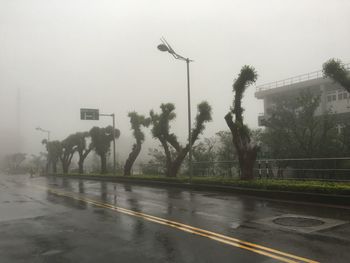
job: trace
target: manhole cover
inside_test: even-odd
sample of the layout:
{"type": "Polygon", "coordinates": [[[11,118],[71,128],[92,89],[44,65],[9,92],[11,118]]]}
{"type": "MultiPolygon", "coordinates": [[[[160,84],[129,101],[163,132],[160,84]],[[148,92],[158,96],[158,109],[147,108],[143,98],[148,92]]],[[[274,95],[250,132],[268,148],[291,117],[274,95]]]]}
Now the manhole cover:
{"type": "Polygon", "coordinates": [[[311,218],[299,217],[281,217],[273,220],[274,223],[279,225],[293,227],[310,227],[319,226],[325,223],[324,222],[324,221],[316,219],[311,218]]]}

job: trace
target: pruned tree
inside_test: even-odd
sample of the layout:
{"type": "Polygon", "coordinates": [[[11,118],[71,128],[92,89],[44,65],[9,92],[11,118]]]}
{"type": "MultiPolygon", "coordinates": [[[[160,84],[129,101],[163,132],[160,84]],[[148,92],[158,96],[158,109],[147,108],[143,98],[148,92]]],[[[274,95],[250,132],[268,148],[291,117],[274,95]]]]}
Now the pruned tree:
{"type": "Polygon", "coordinates": [[[71,163],[71,161],[77,149],[77,142],[75,134],[71,134],[73,135],[70,135],[65,139],[61,142],[62,152],[61,150],[60,158],[62,165],[62,169],[64,174],[68,173],[69,167],[71,163]]]}
{"type": "Polygon", "coordinates": [[[340,85],[349,92],[350,92],[350,72],[345,68],[347,67],[343,64],[341,60],[332,58],[323,64],[323,73],[325,77],[329,77],[330,78],[340,85]]]}
{"type": "Polygon", "coordinates": [[[42,144],[46,145],[47,153],[48,151],[47,168],[47,172],[49,172],[49,168],[52,167],[52,171],[53,173],[57,173],[57,163],[60,158],[60,156],[62,152],[62,147],[61,142],[57,140],[53,141],[49,141],[49,143],[45,138],[42,142],[42,144]]]}
{"type": "Polygon", "coordinates": [[[234,82],[233,87],[233,91],[235,95],[233,102],[233,106],[230,111],[230,112],[225,115],[225,120],[231,132],[233,141],[238,157],[240,168],[240,175],[241,179],[248,180],[253,179],[253,168],[257,155],[258,149],[258,145],[252,140],[249,128],[244,124],[243,117],[242,99],[245,91],[248,86],[255,82],[257,78],[257,74],[254,68],[246,65],[242,67],[241,71],[237,78],[234,82]]]}
{"type": "MultiPolygon", "coordinates": [[[[341,60],[332,58],[323,64],[323,73],[325,77],[329,77],[330,78],[334,81],[339,84],[348,92],[350,92],[350,72],[349,68],[347,68],[341,60]]],[[[350,152],[350,140],[348,136],[350,135],[350,123],[348,120],[343,126],[340,135],[341,149],[342,153],[346,155],[347,156],[350,152]]]]}
{"type": "Polygon", "coordinates": [[[84,173],[84,162],[90,152],[91,152],[92,148],[92,143],[87,144],[87,143],[86,139],[90,136],[89,132],[77,132],[75,135],[77,148],[76,149],[79,155],[78,165],[79,167],[79,172],[80,174],[84,173]]]}
{"type": "Polygon", "coordinates": [[[132,146],[132,150],[128,157],[124,166],[124,176],[130,176],[131,174],[131,169],[141,150],[142,144],[145,138],[145,136],[141,129],[142,126],[147,127],[150,125],[150,118],[146,118],[146,117],[135,112],[130,112],[128,115],[130,119],[131,127],[133,131],[133,134],[136,140],[136,143],[132,146]]]}
{"type": "MultiPolygon", "coordinates": [[[[188,142],[185,147],[181,146],[177,139],[176,135],[170,132],[170,122],[176,118],[175,110],[175,106],[171,103],[161,104],[161,114],[156,114],[152,109],[150,113],[152,128],[152,133],[153,137],[158,139],[163,147],[166,158],[166,177],[176,177],[179,170],[184,159],[189,151],[190,144],[188,142]],[[173,148],[174,152],[173,155],[171,149],[173,148]]],[[[194,127],[192,130],[192,136],[191,141],[193,145],[205,128],[204,123],[211,121],[211,106],[206,102],[202,102],[197,106],[198,110],[194,127]]]]}
{"type": "Polygon", "coordinates": [[[114,134],[115,138],[119,138],[120,134],[120,131],[116,128],[113,132],[113,128],[112,126],[108,126],[104,128],[97,127],[93,127],[89,132],[91,139],[92,147],[96,153],[100,157],[101,163],[101,173],[103,174],[107,173],[107,156],[110,152],[110,145],[113,140],[113,136],[114,134]]]}

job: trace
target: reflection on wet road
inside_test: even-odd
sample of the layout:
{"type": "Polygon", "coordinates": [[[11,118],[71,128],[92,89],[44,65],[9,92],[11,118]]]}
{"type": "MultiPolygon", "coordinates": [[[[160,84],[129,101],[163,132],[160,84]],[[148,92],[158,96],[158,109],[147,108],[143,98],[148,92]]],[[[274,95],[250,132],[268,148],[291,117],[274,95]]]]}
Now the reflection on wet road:
{"type": "Polygon", "coordinates": [[[22,211],[23,205],[17,205],[21,211],[6,217],[2,215],[10,208],[2,203],[0,209],[0,229],[4,234],[0,239],[0,252],[8,262],[20,262],[31,256],[36,263],[45,258],[53,262],[93,262],[97,260],[123,262],[187,262],[312,262],[312,260],[324,262],[348,262],[350,257],[347,248],[350,244],[349,236],[350,230],[349,223],[334,228],[307,234],[278,229],[253,222],[259,219],[286,214],[307,215],[321,217],[329,217],[346,221],[350,220],[350,210],[318,206],[300,205],[218,193],[191,191],[174,188],[161,188],[61,178],[41,178],[29,179],[25,176],[9,177],[1,176],[1,201],[4,196],[16,211],[16,194],[22,198],[28,197],[31,201],[26,204],[27,213],[22,211]],[[14,252],[15,245],[25,245],[26,249],[19,255],[14,252]]]}

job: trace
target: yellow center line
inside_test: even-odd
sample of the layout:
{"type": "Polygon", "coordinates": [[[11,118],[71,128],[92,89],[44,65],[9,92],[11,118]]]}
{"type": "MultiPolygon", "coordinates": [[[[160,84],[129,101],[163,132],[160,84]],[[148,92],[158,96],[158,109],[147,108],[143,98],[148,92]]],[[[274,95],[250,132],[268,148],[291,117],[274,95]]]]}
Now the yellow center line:
{"type": "Polygon", "coordinates": [[[143,213],[132,210],[127,209],[113,205],[108,203],[104,203],[94,200],[87,198],[83,198],[73,195],[74,193],[71,192],[61,191],[37,185],[34,185],[35,187],[50,191],[52,193],[61,196],[67,197],[90,204],[133,216],[137,217],[156,223],[164,225],[181,230],[182,231],[201,236],[223,243],[229,245],[247,250],[259,254],[272,258],[276,259],[283,262],[294,263],[298,262],[317,263],[317,261],[301,257],[274,249],[259,245],[234,238],[217,233],[209,231],[204,229],[198,228],[175,221],[169,220],[143,213]]]}

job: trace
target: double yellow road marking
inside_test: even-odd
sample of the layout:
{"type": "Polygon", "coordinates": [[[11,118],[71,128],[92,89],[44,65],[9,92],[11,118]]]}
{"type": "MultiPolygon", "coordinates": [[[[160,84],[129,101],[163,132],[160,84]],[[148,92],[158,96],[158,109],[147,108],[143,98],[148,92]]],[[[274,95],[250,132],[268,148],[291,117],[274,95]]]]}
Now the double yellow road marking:
{"type": "Polygon", "coordinates": [[[252,243],[241,240],[203,229],[195,227],[178,222],[161,218],[147,214],[127,209],[87,198],[83,198],[72,193],[60,191],[53,189],[35,185],[36,187],[47,190],[51,193],[56,195],[70,198],[100,207],[136,217],[142,218],[142,219],[170,227],[186,232],[204,237],[235,247],[243,249],[262,255],[278,260],[282,262],[294,263],[298,262],[317,263],[317,261],[312,260],[287,253],[274,249],[252,243]]]}

